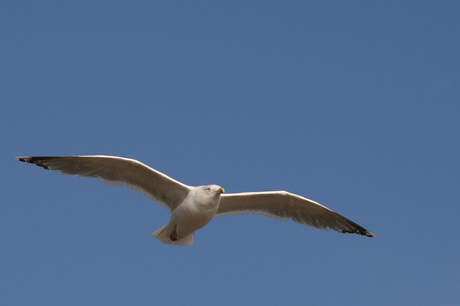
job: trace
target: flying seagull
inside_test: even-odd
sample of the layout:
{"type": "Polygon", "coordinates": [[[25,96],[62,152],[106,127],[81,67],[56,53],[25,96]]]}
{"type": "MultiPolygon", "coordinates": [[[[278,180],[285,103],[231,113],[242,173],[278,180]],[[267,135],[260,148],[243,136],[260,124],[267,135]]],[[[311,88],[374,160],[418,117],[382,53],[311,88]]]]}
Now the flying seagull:
{"type": "Polygon", "coordinates": [[[105,184],[123,186],[143,194],[170,211],[171,217],[168,224],[151,234],[165,244],[178,245],[192,245],[195,232],[206,225],[216,216],[242,214],[257,214],[284,221],[291,219],[295,222],[324,230],[330,229],[343,233],[353,233],[373,237],[377,237],[359,225],[316,202],[298,195],[283,191],[250,192],[236,193],[224,193],[224,189],[218,185],[188,186],[136,160],[122,157],[98,155],[85,155],[79,156],[15,157],[20,161],[34,164],[45,169],[54,171],[64,174],[98,179],[105,184]]]}

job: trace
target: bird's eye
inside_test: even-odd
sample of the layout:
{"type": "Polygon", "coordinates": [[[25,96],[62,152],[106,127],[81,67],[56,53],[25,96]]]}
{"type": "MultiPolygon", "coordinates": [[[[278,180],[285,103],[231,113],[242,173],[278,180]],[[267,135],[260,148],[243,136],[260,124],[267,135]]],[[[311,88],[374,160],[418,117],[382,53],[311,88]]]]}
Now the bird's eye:
{"type": "Polygon", "coordinates": [[[211,191],[211,188],[209,187],[206,188],[207,191],[211,191]]]}

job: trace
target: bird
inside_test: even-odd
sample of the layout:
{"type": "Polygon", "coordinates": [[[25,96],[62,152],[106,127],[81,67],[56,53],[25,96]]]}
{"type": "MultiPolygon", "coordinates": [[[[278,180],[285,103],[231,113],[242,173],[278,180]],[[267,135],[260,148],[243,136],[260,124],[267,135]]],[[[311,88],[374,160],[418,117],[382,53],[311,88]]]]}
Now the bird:
{"type": "Polygon", "coordinates": [[[375,235],[359,225],[313,200],[285,191],[268,191],[256,192],[224,193],[224,188],[215,184],[199,186],[190,186],[176,180],[156,170],[137,160],[123,157],[103,155],[78,155],[74,156],[31,156],[15,157],[19,161],[33,164],[45,169],[68,175],[91,178],[98,178],[102,183],[127,187],[144,195],[170,211],[171,215],[169,223],[151,234],[164,244],[185,246],[193,244],[195,232],[205,226],[216,216],[243,214],[257,214],[283,221],[292,220],[303,225],[324,230],[332,230],[343,233],[352,233],[374,238],[375,235]]]}

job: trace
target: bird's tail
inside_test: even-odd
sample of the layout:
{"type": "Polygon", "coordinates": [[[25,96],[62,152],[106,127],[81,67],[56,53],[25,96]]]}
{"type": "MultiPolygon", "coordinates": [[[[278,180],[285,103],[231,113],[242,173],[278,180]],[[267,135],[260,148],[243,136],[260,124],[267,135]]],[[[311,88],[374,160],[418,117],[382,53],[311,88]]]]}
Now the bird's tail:
{"type": "Polygon", "coordinates": [[[171,224],[168,224],[151,234],[153,236],[162,242],[162,243],[172,245],[179,245],[184,246],[193,244],[194,236],[194,232],[182,238],[177,240],[173,240],[172,241],[171,236],[175,231],[175,226],[171,224]]]}

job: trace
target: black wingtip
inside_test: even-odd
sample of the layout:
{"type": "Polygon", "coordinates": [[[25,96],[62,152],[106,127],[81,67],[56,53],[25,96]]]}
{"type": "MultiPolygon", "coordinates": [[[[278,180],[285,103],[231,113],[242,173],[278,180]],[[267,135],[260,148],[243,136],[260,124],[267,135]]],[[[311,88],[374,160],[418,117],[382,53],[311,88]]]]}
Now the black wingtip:
{"type": "Polygon", "coordinates": [[[372,238],[377,238],[377,236],[370,232],[366,231],[367,232],[359,232],[355,233],[358,234],[372,238]]]}
{"type": "Polygon", "coordinates": [[[372,238],[377,238],[377,236],[370,232],[364,229],[360,230],[345,230],[341,231],[341,233],[348,234],[357,234],[365,236],[372,238]]]}
{"type": "Polygon", "coordinates": [[[34,164],[47,170],[49,170],[48,166],[43,163],[43,159],[45,158],[35,157],[24,156],[20,157],[16,157],[16,160],[29,163],[34,164]]]}
{"type": "Polygon", "coordinates": [[[356,233],[358,234],[372,238],[377,238],[377,236],[370,232],[366,230],[367,231],[361,232],[362,231],[358,232],[356,233]]]}
{"type": "Polygon", "coordinates": [[[371,238],[377,238],[377,236],[370,232],[367,232],[365,235],[371,238]]]}
{"type": "Polygon", "coordinates": [[[361,229],[356,233],[359,234],[372,238],[376,238],[378,237],[371,232],[363,228],[361,229]]]}

